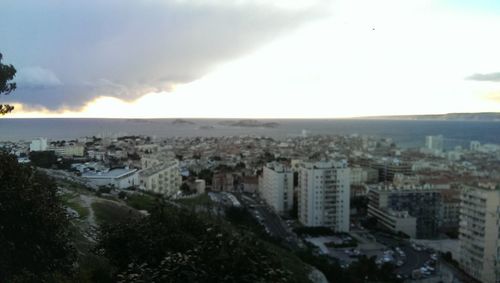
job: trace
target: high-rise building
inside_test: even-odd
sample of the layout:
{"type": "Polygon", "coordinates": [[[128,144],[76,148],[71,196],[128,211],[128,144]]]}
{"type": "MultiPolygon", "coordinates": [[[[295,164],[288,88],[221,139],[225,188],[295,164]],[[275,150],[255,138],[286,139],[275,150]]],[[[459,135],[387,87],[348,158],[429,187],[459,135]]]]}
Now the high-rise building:
{"type": "Polygon", "coordinates": [[[298,196],[299,202],[298,207],[299,221],[306,226],[323,226],[330,227],[339,232],[345,232],[349,231],[350,193],[350,171],[345,161],[323,161],[319,162],[306,162],[302,164],[299,170],[299,192],[298,196]]]}
{"type": "Polygon", "coordinates": [[[263,174],[259,190],[262,197],[266,202],[269,205],[274,208],[277,213],[284,213],[292,209],[293,205],[293,171],[289,168],[277,162],[270,162],[263,169],[263,174]]]}
{"type": "Polygon", "coordinates": [[[45,138],[39,138],[32,140],[32,141],[30,145],[30,151],[44,151],[48,150],[48,146],[47,139],[45,138]]]}
{"type": "Polygon", "coordinates": [[[470,144],[470,150],[473,151],[478,151],[478,149],[479,149],[481,145],[479,141],[471,141],[470,144]]]}
{"type": "Polygon", "coordinates": [[[140,180],[140,187],[142,190],[149,191],[155,193],[167,195],[172,195],[179,191],[182,182],[182,178],[180,174],[179,167],[179,162],[174,159],[169,160],[163,160],[161,163],[149,165],[139,172],[140,180]]]}
{"type": "Polygon", "coordinates": [[[495,283],[500,281],[500,265],[498,264],[500,259],[500,223],[500,188],[493,188],[466,187],[461,195],[459,237],[460,247],[459,263],[461,268],[471,276],[484,283],[495,283]]]}
{"type": "Polygon", "coordinates": [[[438,236],[441,217],[441,194],[439,189],[435,189],[429,185],[423,186],[398,186],[400,187],[385,186],[371,187],[369,193],[368,215],[377,218],[379,224],[394,232],[402,232],[413,238],[433,238],[438,236]]]}
{"type": "Polygon", "coordinates": [[[443,150],[444,139],[442,135],[439,135],[435,136],[426,136],[425,140],[425,144],[426,148],[431,150],[439,152],[443,150]]]}

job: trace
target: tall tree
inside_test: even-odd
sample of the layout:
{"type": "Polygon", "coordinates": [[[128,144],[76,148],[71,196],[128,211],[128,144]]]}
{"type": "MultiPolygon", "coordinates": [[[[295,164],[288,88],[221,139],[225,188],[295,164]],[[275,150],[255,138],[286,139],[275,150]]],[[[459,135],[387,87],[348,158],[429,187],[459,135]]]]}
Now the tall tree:
{"type": "MultiPolygon", "coordinates": [[[[17,70],[11,65],[1,63],[3,56],[0,52],[0,95],[7,95],[16,89],[16,83],[12,82],[12,80],[15,76],[17,70]]],[[[14,106],[7,104],[0,104],[0,115],[4,115],[10,112],[14,109],[14,106]]]]}
{"type": "Polygon", "coordinates": [[[55,282],[54,276],[68,274],[72,269],[74,250],[70,241],[69,224],[66,213],[57,195],[56,186],[52,179],[28,166],[19,164],[14,156],[0,152],[0,277],[2,282],[55,282]]]}

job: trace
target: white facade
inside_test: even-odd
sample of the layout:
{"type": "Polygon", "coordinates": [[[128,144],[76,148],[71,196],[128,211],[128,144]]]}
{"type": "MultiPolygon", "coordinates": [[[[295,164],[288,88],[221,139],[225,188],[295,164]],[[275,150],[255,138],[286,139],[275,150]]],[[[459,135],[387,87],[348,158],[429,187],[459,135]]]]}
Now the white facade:
{"type": "Polygon", "coordinates": [[[196,191],[197,194],[205,193],[206,189],[206,183],[204,179],[196,179],[194,183],[194,187],[196,191]]]}
{"type": "Polygon", "coordinates": [[[499,231],[500,227],[500,191],[496,189],[477,188],[467,187],[461,194],[459,235],[460,249],[460,254],[459,261],[461,268],[471,276],[484,283],[494,283],[500,281],[500,267],[499,263],[500,257],[500,235],[499,231]]]}
{"type": "Polygon", "coordinates": [[[282,165],[282,164],[275,162],[267,164],[263,169],[263,175],[259,190],[262,197],[266,202],[270,206],[278,213],[284,213],[292,209],[293,205],[293,173],[291,169],[282,165]]]}
{"type": "Polygon", "coordinates": [[[481,145],[479,141],[471,141],[470,144],[470,150],[473,151],[478,151],[481,145]]]}
{"type": "Polygon", "coordinates": [[[367,182],[368,180],[368,171],[363,168],[359,167],[355,167],[350,169],[350,183],[353,185],[361,185],[367,182]]]}
{"type": "Polygon", "coordinates": [[[425,140],[425,144],[426,148],[432,150],[436,152],[439,152],[443,150],[443,136],[441,135],[437,135],[439,136],[426,136],[425,140]]]}
{"type": "Polygon", "coordinates": [[[30,145],[30,151],[44,151],[48,150],[48,145],[47,140],[48,139],[44,138],[33,139],[30,145]]]}
{"type": "Polygon", "coordinates": [[[141,189],[152,192],[160,194],[168,195],[172,195],[179,191],[182,182],[182,178],[180,174],[179,167],[179,162],[176,160],[170,160],[152,166],[147,168],[140,171],[140,177],[141,189]]]}
{"type": "Polygon", "coordinates": [[[348,232],[350,224],[349,222],[350,206],[350,171],[345,161],[337,162],[329,161],[325,162],[303,163],[299,172],[299,203],[298,207],[299,221],[306,226],[323,226],[332,227],[335,231],[342,232],[348,232]]]}
{"type": "Polygon", "coordinates": [[[137,172],[137,169],[120,168],[118,169],[113,169],[106,172],[89,172],[82,174],[82,177],[86,178],[89,182],[92,187],[97,188],[100,186],[112,186],[119,189],[123,189],[139,185],[139,180],[137,172]]]}
{"type": "Polygon", "coordinates": [[[61,156],[67,157],[76,156],[80,157],[84,156],[84,146],[80,144],[72,144],[70,145],[69,145],[49,147],[49,150],[53,150],[54,151],[56,155],[61,156]]]}

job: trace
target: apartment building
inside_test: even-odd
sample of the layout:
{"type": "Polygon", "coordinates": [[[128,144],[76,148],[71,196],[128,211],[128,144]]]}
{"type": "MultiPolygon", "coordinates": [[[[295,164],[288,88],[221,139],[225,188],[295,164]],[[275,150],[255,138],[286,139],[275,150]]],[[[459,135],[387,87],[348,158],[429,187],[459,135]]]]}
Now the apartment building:
{"type": "Polygon", "coordinates": [[[281,214],[285,213],[292,209],[293,205],[293,172],[291,168],[277,162],[273,162],[267,164],[263,169],[263,175],[260,183],[259,192],[261,196],[266,202],[270,206],[277,212],[281,214]]]}
{"type": "Polygon", "coordinates": [[[370,187],[369,196],[368,215],[377,218],[379,224],[395,233],[402,232],[413,238],[418,238],[422,239],[429,238],[433,238],[438,236],[441,217],[441,197],[440,190],[436,189],[429,185],[415,186],[401,186],[397,187],[391,186],[380,185],[370,187]]]}
{"type": "Polygon", "coordinates": [[[459,262],[461,268],[470,275],[481,282],[488,283],[495,283],[500,281],[500,267],[498,263],[500,258],[500,246],[499,242],[500,238],[500,187],[495,188],[469,187],[464,188],[461,195],[460,215],[459,238],[460,245],[459,262]]]}
{"type": "Polygon", "coordinates": [[[155,193],[166,195],[172,195],[176,193],[180,188],[182,182],[182,178],[180,174],[179,167],[179,162],[174,159],[172,160],[166,160],[160,163],[152,165],[152,166],[142,170],[139,173],[140,179],[141,189],[155,193]]]}
{"type": "Polygon", "coordinates": [[[302,163],[299,169],[299,192],[298,196],[299,202],[298,207],[299,221],[306,226],[323,226],[330,227],[339,232],[349,232],[350,192],[350,172],[346,161],[321,161],[319,162],[306,162],[302,163]]]}

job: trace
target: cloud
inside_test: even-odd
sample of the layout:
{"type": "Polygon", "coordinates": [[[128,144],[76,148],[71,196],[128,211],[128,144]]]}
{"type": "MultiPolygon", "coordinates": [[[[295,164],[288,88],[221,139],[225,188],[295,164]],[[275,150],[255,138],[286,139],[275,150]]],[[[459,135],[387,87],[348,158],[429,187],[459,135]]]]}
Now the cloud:
{"type": "Polygon", "coordinates": [[[493,73],[477,73],[472,75],[467,78],[469,80],[480,81],[499,82],[500,82],[500,72],[495,72],[493,73]]]}
{"type": "Polygon", "coordinates": [[[33,67],[28,67],[18,70],[15,81],[17,82],[19,88],[40,88],[53,87],[62,85],[62,83],[58,77],[51,71],[47,69],[40,67],[37,66],[33,67]]]}
{"type": "Polygon", "coordinates": [[[53,109],[65,107],[76,109],[99,96],[109,96],[132,101],[149,91],[167,91],[176,85],[190,82],[201,78],[220,64],[247,54],[312,19],[319,18],[323,15],[327,1],[312,1],[294,0],[290,2],[279,0],[272,5],[260,0],[231,1],[163,0],[109,0],[67,1],[7,0],[0,3],[0,10],[7,12],[0,18],[0,38],[10,39],[2,43],[4,60],[19,69],[18,83],[21,87],[9,97],[12,101],[33,105],[39,105],[53,109]]]}

